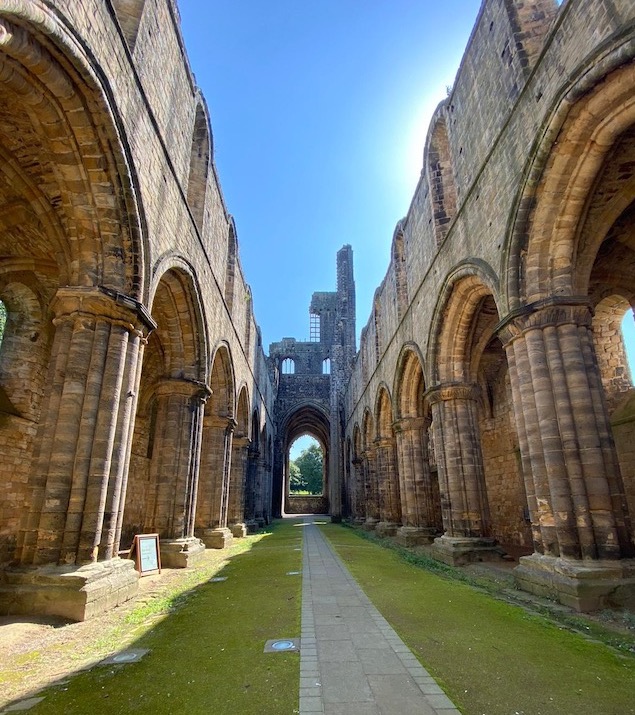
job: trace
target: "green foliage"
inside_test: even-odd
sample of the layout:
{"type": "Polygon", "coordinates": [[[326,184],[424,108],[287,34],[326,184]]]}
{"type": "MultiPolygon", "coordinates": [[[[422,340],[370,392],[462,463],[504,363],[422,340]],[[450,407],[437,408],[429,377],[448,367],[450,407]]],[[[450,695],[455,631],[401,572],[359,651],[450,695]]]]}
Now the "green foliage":
{"type": "MultiPolygon", "coordinates": [[[[429,573],[425,559],[412,559],[414,563],[406,562],[402,552],[364,538],[364,534],[332,524],[320,526],[357,581],[375,605],[465,715],[506,715],[513,713],[552,715],[575,715],[618,714],[633,712],[633,685],[635,681],[635,660],[628,650],[619,652],[598,641],[599,629],[585,628],[583,634],[569,630],[572,626],[499,599],[451,576],[451,571],[461,571],[448,566],[439,573],[429,573]]],[[[568,615],[568,619],[581,621],[582,617],[568,615]]]]}
{"type": "Polygon", "coordinates": [[[299,481],[295,482],[299,485],[299,488],[294,489],[290,480],[290,491],[305,491],[312,495],[320,495],[323,491],[323,454],[321,448],[316,444],[312,444],[307,449],[303,450],[295,462],[290,462],[290,471],[292,463],[297,468],[300,474],[299,481]]]}
{"type": "Polygon", "coordinates": [[[301,568],[301,553],[293,548],[301,543],[302,533],[291,520],[274,523],[270,532],[239,540],[249,546],[236,553],[231,548],[228,562],[220,572],[228,581],[218,583],[200,582],[188,591],[170,594],[149,608],[142,608],[128,622],[135,624],[144,614],[151,627],[129,646],[149,649],[150,653],[137,664],[95,667],[45,691],[45,700],[33,708],[34,715],[85,715],[90,712],[105,715],[190,715],[212,712],[216,715],[298,713],[298,689],[300,662],[297,653],[263,654],[264,643],[271,637],[298,637],[300,629],[301,579],[288,577],[285,572],[301,568]],[[163,620],[152,620],[157,613],[165,613],[163,620]]]}
{"type": "Polygon", "coordinates": [[[299,468],[294,460],[290,460],[289,465],[289,488],[292,493],[296,492],[305,491],[305,486],[302,480],[302,475],[299,468]]]}

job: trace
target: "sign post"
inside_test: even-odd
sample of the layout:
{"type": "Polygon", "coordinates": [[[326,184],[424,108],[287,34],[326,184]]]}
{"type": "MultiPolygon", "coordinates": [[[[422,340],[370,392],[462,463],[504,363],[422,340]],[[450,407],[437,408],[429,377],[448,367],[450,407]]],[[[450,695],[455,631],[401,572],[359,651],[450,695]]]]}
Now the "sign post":
{"type": "Polygon", "coordinates": [[[135,536],[130,552],[130,558],[134,553],[135,563],[135,567],[141,576],[149,575],[161,572],[159,541],[159,534],[139,534],[135,536]]]}

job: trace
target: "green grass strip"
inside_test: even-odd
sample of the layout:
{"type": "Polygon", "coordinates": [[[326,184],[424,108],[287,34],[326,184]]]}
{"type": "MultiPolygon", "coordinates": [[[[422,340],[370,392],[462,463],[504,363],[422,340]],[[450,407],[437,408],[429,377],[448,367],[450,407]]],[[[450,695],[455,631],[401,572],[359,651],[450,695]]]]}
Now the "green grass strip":
{"type": "Polygon", "coordinates": [[[521,607],[498,600],[468,584],[446,578],[407,562],[396,552],[362,538],[353,530],[330,524],[320,527],[367,595],[465,715],[624,715],[635,712],[635,658],[620,653],[602,643],[593,641],[539,615],[529,613],[521,607]]]}
{"type": "MultiPolygon", "coordinates": [[[[122,715],[130,713],[141,715],[196,715],[207,713],[218,715],[294,713],[298,708],[299,658],[297,653],[263,653],[265,641],[271,638],[300,636],[301,576],[287,576],[287,572],[301,570],[301,553],[293,548],[301,545],[302,531],[289,521],[275,523],[268,533],[250,537],[252,547],[235,554],[218,575],[227,576],[227,581],[216,583],[206,582],[158,607],[169,610],[169,616],[157,623],[129,647],[150,648],[150,653],[137,663],[112,666],[97,666],[74,677],[67,683],[45,691],[45,700],[30,711],[36,715],[122,715]]],[[[151,619],[154,609],[151,605],[143,607],[151,619]]],[[[138,613],[131,617],[131,625],[144,616],[138,613]]]]}

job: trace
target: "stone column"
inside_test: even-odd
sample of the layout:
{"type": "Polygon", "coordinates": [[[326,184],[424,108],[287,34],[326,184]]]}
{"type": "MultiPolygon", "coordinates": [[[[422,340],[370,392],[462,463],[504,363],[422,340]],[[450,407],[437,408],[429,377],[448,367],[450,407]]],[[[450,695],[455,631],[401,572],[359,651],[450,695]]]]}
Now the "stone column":
{"type": "Polygon", "coordinates": [[[254,501],[254,517],[257,529],[260,529],[267,523],[266,518],[267,511],[265,507],[267,501],[269,490],[269,476],[267,466],[266,454],[262,450],[257,453],[257,457],[254,467],[256,471],[256,475],[254,501]]]}
{"type": "Polygon", "coordinates": [[[22,565],[60,564],[70,575],[61,581],[55,570],[15,577],[12,610],[18,613],[21,601],[28,602],[27,611],[63,615],[78,621],[129,598],[136,588],[137,577],[130,562],[117,559],[118,527],[122,515],[132,427],[143,342],[155,325],[145,308],[134,299],[105,289],[91,288],[60,288],[52,304],[55,329],[47,382],[49,389],[43,404],[32,477],[29,511],[19,538],[17,557],[22,565]]]}
{"type": "MultiPolygon", "coordinates": [[[[623,487],[604,398],[591,329],[591,311],[586,298],[577,299],[568,297],[535,303],[504,322],[500,330],[508,356],[516,422],[523,464],[536,554],[523,558],[515,573],[522,586],[534,592],[553,596],[580,610],[608,606],[617,579],[631,579],[631,591],[635,591],[635,568],[619,560],[633,556],[632,536],[623,487]]],[[[622,582],[621,593],[624,598],[627,590],[622,582]]]]}
{"type": "Polygon", "coordinates": [[[354,502],[353,523],[360,525],[364,523],[365,519],[365,500],[366,498],[364,476],[364,461],[361,457],[355,456],[352,461],[353,471],[353,484],[352,488],[355,494],[354,502]]]}
{"type": "Polygon", "coordinates": [[[155,485],[156,495],[152,512],[147,518],[148,527],[160,534],[162,565],[175,568],[190,566],[200,558],[204,551],[204,545],[193,533],[198,481],[203,411],[210,390],[200,382],[183,379],[167,379],[160,382],[155,390],[157,414],[155,433],[155,446],[150,471],[150,482],[155,485]]]}
{"type": "Polygon", "coordinates": [[[205,495],[205,504],[203,513],[199,515],[199,523],[203,524],[200,530],[202,540],[208,548],[224,548],[230,545],[233,539],[232,533],[228,528],[228,508],[232,455],[233,434],[237,423],[233,418],[211,416],[205,418],[206,424],[206,432],[210,432],[210,437],[204,446],[204,461],[205,469],[213,474],[206,474],[205,484],[208,491],[205,495]]]}
{"type": "Polygon", "coordinates": [[[379,503],[380,521],[376,528],[377,533],[381,536],[394,536],[401,523],[401,510],[399,488],[399,477],[396,467],[395,445],[393,440],[389,438],[380,438],[375,441],[377,472],[377,479],[379,494],[379,503]]]}
{"type": "Polygon", "coordinates": [[[245,497],[245,522],[248,533],[254,533],[258,528],[256,517],[256,510],[258,502],[262,500],[261,490],[260,467],[260,453],[258,449],[253,447],[248,449],[245,497]]]}
{"type": "Polygon", "coordinates": [[[399,542],[407,546],[431,542],[438,533],[435,519],[436,496],[428,460],[427,427],[424,418],[411,417],[399,420],[394,426],[396,434],[402,517],[403,526],[399,529],[397,537],[399,542]]]}
{"type": "Polygon", "coordinates": [[[246,536],[247,530],[245,523],[245,487],[246,483],[248,451],[251,440],[245,436],[234,436],[232,450],[232,458],[228,508],[228,525],[234,537],[239,538],[246,536]]]}
{"type": "Polygon", "coordinates": [[[424,396],[431,405],[435,430],[435,443],[440,485],[444,535],[434,540],[435,555],[445,562],[457,565],[472,561],[501,558],[495,540],[488,535],[488,511],[478,421],[477,387],[470,385],[453,383],[432,387],[424,396]]]}
{"type": "Polygon", "coordinates": [[[374,446],[369,446],[363,453],[362,457],[363,462],[365,501],[365,520],[363,528],[367,530],[374,530],[380,519],[379,502],[379,498],[376,469],[376,454],[374,446]]]}

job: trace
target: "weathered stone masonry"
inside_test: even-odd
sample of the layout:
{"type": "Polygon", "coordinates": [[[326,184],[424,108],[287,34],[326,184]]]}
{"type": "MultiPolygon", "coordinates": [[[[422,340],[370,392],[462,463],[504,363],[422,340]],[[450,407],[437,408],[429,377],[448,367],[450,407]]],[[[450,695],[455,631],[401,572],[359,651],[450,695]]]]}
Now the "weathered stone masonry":
{"type": "Polygon", "coordinates": [[[396,224],[389,266],[356,353],[352,248],[345,245],[337,255],[337,290],[314,294],[310,310],[316,332],[308,344],[285,338],[264,355],[239,257],[236,225],[225,207],[214,164],[214,147],[207,107],[188,66],[174,0],[0,0],[0,296],[8,315],[0,356],[0,612],[41,612],[83,619],[131,597],[139,579],[131,561],[120,557],[136,533],[159,532],[163,564],[177,568],[195,563],[205,548],[221,548],[293,505],[287,494],[288,446],[306,431],[319,439],[327,454],[326,491],[320,508],[409,545],[428,543],[438,558],[455,564],[500,557],[503,550],[524,553],[516,572],[520,586],[580,609],[635,605],[632,515],[635,510],[635,395],[618,324],[635,299],[635,8],[630,0],[484,0],[454,85],[431,119],[418,183],[407,216],[396,224]]]}
{"type": "Polygon", "coordinates": [[[582,609],[635,604],[632,515],[635,478],[633,390],[619,324],[627,309],[635,304],[635,186],[632,167],[635,156],[635,7],[629,2],[484,1],[451,92],[436,110],[428,134],[421,177],[408,213],[395,229],[391,264],[376,297],[346,394],[347,489],[354,519],[372,529],[386,519],[385,493],[398,489],[402,508],[398,537],[408,542],[431,541],[437,558],[453,563],[498,558],[502,547],[525,554],[515,572],[522,587],[582,609]],[[387,471],[381,455],[389,441],[397,446],[397,463],[387,471]],[[393,420],[387,433],[386,414],[393,420]]]}
{"type": "Polygon", "coordinates": [[[136,533],[159,532],[163,565],[177,567],[193,564],[206,546],[221,547],[270,518],[274,392],[238,256],[235,225],[224,204],[214,167],[213,142],[205,102],[195,85],[183,47],[176,5],[170,0],[78,0],[6,2],[0,2],[0,294],[9,315],[0,354],[0,564],[0,608],[4,613],[41,612],[82,619],[129,598],[138,585],[132,562],[118,556],[136,533]]]}

